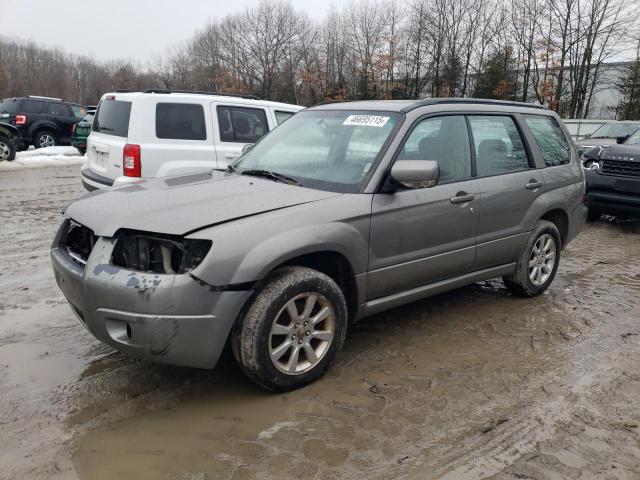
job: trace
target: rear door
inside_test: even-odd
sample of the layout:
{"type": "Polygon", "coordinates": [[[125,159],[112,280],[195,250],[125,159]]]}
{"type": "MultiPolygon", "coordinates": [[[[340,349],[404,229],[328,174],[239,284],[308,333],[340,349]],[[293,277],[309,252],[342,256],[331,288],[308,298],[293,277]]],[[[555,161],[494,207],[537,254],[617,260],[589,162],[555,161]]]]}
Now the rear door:
{"type": "Polygon", "coordinates": [[[544,210],[544,204],[537,210],[533,204],[546,201],[544,196],[545,184],[541,170],[536,169],[534,159],[527,149],[516,120],[512,115],[469,115],[468,119],[472,136],[477,175],[482,198],[482,208],[480,214],[474,271],[513,262],[526,241],[531,223],[531,212],[544,210]]]}
{"type": "Polygon", "coordinates": [[[250,106],[217,102],[212,104],[212,116],[214,128],[214,136],[218,168],[222,169],[236,160],[241,155],[243,146],[257,142],[263,136],[275,127],[267,108],[259,106],[250,106]]]}
{"type": "Polygon", "coordinates": [[[110,179],[114,179],[123,175],[122,167],[123,151],[124,147],[127,142],[132,104],[132,101],[117,100],[113,98],[107,97],[100,102],[96,113],[91,133],[87,142],[88,167],[95,173],[110,179]]]}

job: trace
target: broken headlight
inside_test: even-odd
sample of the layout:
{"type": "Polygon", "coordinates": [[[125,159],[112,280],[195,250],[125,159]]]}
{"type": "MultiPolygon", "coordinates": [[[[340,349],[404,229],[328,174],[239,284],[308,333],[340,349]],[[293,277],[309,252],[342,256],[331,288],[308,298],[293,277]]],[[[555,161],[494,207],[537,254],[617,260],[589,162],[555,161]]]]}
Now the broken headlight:
{"type": "Polygon", "coordinates": [[[165,274],[182,274],[191,271],[201,263],[211,248],[212,242],[208,240],[191,240],[176,236],[151,234],[139,232],[124,231],[118,236],[112,256],[112,263],[117,266],[138,271],[165,274]]]}

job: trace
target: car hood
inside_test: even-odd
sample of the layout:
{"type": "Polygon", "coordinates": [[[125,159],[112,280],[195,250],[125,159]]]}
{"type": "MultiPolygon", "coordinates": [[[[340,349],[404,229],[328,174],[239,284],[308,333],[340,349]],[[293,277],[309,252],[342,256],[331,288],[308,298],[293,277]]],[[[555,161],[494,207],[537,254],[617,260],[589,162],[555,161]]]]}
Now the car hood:
{"type": "Polygon", "coordinates": [[[126,186],[94,191],[69,205],[65,212],[67,216],[93,230],[96,235],[111,237],[120,229],[127,229],[176,235],[185,235],[207,227],[237,219],[341,195],[337,193],[300,187],[265,179],[222,172],[209,172],[150,180],[126,186]]]}

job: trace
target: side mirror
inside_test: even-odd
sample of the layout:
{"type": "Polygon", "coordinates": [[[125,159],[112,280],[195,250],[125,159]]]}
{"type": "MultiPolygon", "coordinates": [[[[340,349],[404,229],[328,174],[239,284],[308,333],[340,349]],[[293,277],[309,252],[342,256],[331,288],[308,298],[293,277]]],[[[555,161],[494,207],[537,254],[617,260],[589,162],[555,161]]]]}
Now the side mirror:
{"type": "Polygon", "coordinates": [[[391,170],[391,178],[396,182],[405,187],[413,189],[432,187],[436,185],[438,180],[439,170],[437,161],[429,160],[403,160],[395,162],[391,170]]]}
{"type": "Polygon", "coordinates": [[[247,144],[243,146],[241,151],[241,155],[243,155],[249,151],[253,148],[254,144],[247,144]]]}
{"type": "Polygon", "coordinates": [[[621,144],[625,142],[629,137],[631,135],[624,135],[616,137],[616,142],[617,144],[621,144]]]}

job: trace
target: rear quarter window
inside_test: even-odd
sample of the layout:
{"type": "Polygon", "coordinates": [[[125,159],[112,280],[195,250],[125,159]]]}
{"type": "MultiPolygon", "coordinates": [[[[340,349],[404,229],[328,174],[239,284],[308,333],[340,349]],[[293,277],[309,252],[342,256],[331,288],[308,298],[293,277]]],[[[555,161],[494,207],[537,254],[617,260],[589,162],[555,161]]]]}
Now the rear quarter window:
{"type": "Polygon", "coordinates": [[[93,131],[115,136],[124,137],[128,137],[128,133],[131,107],[131,102],[114,100],[102,100],[96,113],[92,128],[93,131]]]}
{"type": "Polygon", "coordinates": [[[160,139],[195,140],[207,140],[204,110],[201,104],[157,103],[156,108],[156,137],[160,139]]]}
{"type": "Polygon", "coordinates": [[[525,122],[531,131],[542,153],[546,166],[554,166],[568,164],[571,158],[570,149],[570,145],[557,121],[553,117],[540,115],[524,115],[525,122]]]}

